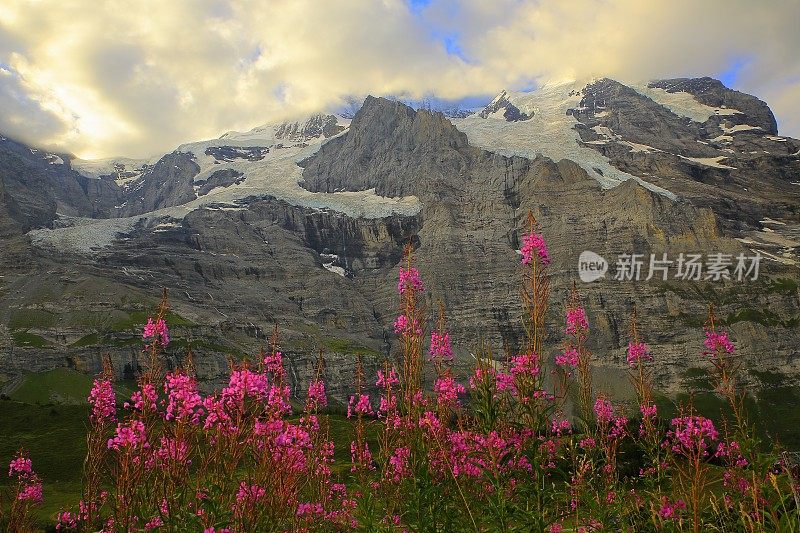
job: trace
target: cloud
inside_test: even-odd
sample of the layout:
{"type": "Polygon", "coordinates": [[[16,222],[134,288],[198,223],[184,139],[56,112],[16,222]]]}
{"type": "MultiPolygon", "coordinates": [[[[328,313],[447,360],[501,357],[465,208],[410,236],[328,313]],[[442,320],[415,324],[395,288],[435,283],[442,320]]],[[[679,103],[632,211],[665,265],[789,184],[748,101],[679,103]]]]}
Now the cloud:
{"type": "Polygon", "coordinates": [[[87,157],[119,155],[144,156],[171,149],[181,143],[337,106],[347,95],[394,94],[456,98],[496,92],[505,87],[518,88],[558,78],[608,76],[628,82],[660,77],[722,74],[736,66],[736,88],[760,96],[773,106],[783,133],[800,136],[800,112],[796,103],[800,95],[800,35],[793,26],[800,17],[800,2],[778,1],[766,4],[741,0],[649,2],[634,0],[579,0],[575,1],[473,0],[341,0],[333,3],[310,0],[154,0],[93,2],[86,0],[4,0],[0,10],[0,131],[34,144],[62,149],[87,157]]]}

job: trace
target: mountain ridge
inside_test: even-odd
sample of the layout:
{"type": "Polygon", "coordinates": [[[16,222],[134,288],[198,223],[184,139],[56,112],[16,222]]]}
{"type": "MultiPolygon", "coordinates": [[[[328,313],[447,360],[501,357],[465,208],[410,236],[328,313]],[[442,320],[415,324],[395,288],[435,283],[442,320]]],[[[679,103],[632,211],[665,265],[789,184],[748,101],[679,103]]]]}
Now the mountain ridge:
{"type": "MultiPolygon", "coordinates": [[[[592,347],[609,376],[624,373],[625,319],[635,304],[654,348],[663,353],[657,373],[667,392],[684,387],[681,364],[701,335],[685,326],[702,316],[710,298],[718,300],[749,363],[769,345],[772,353],[764,364],[794,383],[800,378],[796,328],[780,326],[800,316],[797,287],[800,140],[778,136],[771,113],[758,98],[729,94],[708,80],[662,80],[634,88],[602,77],[589,83],[551,85],[534,94],[503,91],[484,111],[457,118],[371,96],[351,119],[325,114],[183,145],[153,161],[112,159],[95,165],[0,140],[0,226],[8,237],[0,262],[0,379],[63,365],[96,372],[105,348],[121,374],[135,372],[139,355],[132,320],[148,309],[162,286],[170,287],[175,312],[185,320],[175,328],[176,347],[167,354],[169,367],[182,360],[182,350],[191,344],[201,377],[212,383],[223,374],[227,358],[256,350],[276,322],[284,328],[294,387],[306,378],[316,349],[328,350],[343,391],[350,372],[348,353],[370,353],[376,360],[395,353],[392,331],[396,269],[404,244],[412,242],[429,288],[429,306],[445,303],[461,372],[481,337],[501,352],[520,343],[517,250],[528,210],[539,220],[554,257],[552,323],[559,323],[558,303],[576,277],[577,253],[590,249],[609,259],[622,253],[763,253],[766,281],[750,285],[714,284],[600,282],[581,286],[594,328],[592,347]],[[765,289],[783,278],[790,281],[781,292],[765,289]],[[37,346],[19,343],[30,334],[41,339],[37,346]],[[722,294],[747,294],[741,304],[722,294]]],[[[552,331],[547,349],[556,349],[560,334],[552,331]]]]}

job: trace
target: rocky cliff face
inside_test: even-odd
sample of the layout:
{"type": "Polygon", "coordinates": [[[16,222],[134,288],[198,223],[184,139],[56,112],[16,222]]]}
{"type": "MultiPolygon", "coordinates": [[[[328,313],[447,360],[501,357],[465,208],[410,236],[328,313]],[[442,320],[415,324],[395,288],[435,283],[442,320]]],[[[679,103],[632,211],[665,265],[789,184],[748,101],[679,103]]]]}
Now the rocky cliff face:
{"type": "Polygon", "coordinates": [[[32,228],[50,227],[58,217],[80,215],[97,218],[108,217],[121,195],[118,187],[113,180],[88,178],[70,169],[69,156],[65,154],[55,154],[31,148],[0,136],[0,214],[0,231],[7,235],[27,232],[32,228]]]}
{"type": "Polygon", "coordinates": [[[521,344],[518,246],[529,210],[539,219],[553,256],[549,354],[561,343],[562,303],[577,274],[578,254],[590,249],[614,263],[619,254],[748,254],[764,253],[759,281],[697,282],[657,278],[636,282],[605,279],[581,286],[592,326],[592,344],[608,388],[617,388],[623,377],[628,316],[635,305],[647,340],[657,354],[659,387],[673,393],[688,387],[687,369],[702,366],[700,326],[711,301],[738,342],[745,370],[769,370],[790,384],[800,379],[797,346],[800,317],[797,267],[800,141],[776,135],[774,117],[764,103],[705,79],[664,80],[637,87],[605,79],[586,84],[550,88],[539,94],[502,93],[492,111],[455,119],[370,96],[349,123],[331,115],[225,135],[221,139],[185,145],[129,178],[108,171],[105,178],[84,177],[69,166],[31,160],[19,146],[0,155],[0,226],[16,233],[0,260],[0,374],[6,377],[63,365],[94,373],[107,350],[120,374],[136,372],[140,341],[137,331],[164,286],[171,288],[173,343],[167,355],[168,366],[178,364],[190,346],[208,387],[226,370],[226,358],[253,354],[279,323],[295,386],[306,380],[319,349],[326,353],[334,390],[343,398],[357,355],[373,367],[395,350],[391,329],[396,307],[396,272],[404,244],[412,242],[427,286],[426,303],[432,311],[444,303],[462,372],[478,342],[487,341],[499,357],[521,344]]]}
{"type": "Polygon", "coordinates": [[[196,198],[193,178],[199,173],[200,169],[189,154],[175,152],[162,157],[152,169],[144,173],[135,181],[129,185],[130,190],[136,194],[128,194],[129,199],[121,209],[119,214],[123,217],[145,213],[166,207],[177,206],[188,202],[196,198]]]}
{"type": "Polygon", "coordinates": [[[649,84],[644,94],[612,80],[604,79],[587,86],[579,106],[571,112],[579,123],[576,128],[585,145],[598,151],[620,170],[641,176],[686,198],[696,205],[712,207],[722,218],[724,224],[733,228],[758,227],[759,221],[770,216],[793,218],[800,202],[800,188],[794,184],[800,171],[800,143],[796,140],[776,135],[775,119],[767,105],[754,97],[726,89],[716,80],[702,78],[695,80],[665,80],[649,84]],[[653,100],[650,96],[673,103],[673,110],[653,100]],[[702,105],[686,109],[687,96],[702,105]],[[682,101],[673,97],[680,94],[682,101]]]}

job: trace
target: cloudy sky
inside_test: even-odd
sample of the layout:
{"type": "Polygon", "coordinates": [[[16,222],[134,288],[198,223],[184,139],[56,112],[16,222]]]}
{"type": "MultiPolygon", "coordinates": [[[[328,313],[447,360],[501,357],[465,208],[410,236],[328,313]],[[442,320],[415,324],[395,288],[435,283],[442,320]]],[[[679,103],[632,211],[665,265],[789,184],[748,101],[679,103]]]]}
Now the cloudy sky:
{"type": "Polygon", "coordinates": [[[0,7],[0,132],[36,145],[62,149],[84,157],[145,156],[172,149],[179,144],[338,106],[348,96],[403,94],[416,98],[428,94],[451,99],[494,94],[503,88],[529,89],[548,80],[606,76],[629,82],[667,77],[713,75],[731,87],[759,96],[773,107],[782,134],[800,137],[800,0],[749,1],[529,0],[2,0],[0,7]]]}

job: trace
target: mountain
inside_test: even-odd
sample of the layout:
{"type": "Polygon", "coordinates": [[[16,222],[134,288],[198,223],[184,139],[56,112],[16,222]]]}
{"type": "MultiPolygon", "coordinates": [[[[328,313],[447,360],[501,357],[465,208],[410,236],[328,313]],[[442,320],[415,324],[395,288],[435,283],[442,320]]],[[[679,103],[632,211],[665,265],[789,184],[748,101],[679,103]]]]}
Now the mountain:
{"type": "MultiPolygon", "coordinates": [[[[0,142],[0,228],[5,242],[0,264],[0,378],[12,383],[22,373],[64,366],[95,373],[107,351],[119,376],[133,376],[139,362],[141,343],[138,328],[157,301],[161,287],[170,287],[172,342],[166,365],[179,364],[190,346],[200,376],[210,388],[225,371],[228,358],[255,353],[278,323],[294,386],[303,386],[319,349],[325,352],[332,393],[342,399],[353,380],[355,354],[363,356],[369,371],[394,352],[392,325],[396,308],[396,275],[404,244],[414,243],[431,313],[444,303],[462,374],[478,342],[491,343],[497,356],[521,343],[518,250],[528,211],[536,215],[553,256],[550,325],[563,322],[561,302],[578,274],[578,255],[588,249],[613,262],[623,254],[762,254],[760,277],[754,281],[698,282],[678,280],[616,281],[610,277],[579,285],[592,323],[591,346],[607,380],[598,386],[616,389],[624,379],[628,316],[635,305],[643,333],[657,357],[658,386],[673,395],[693,386],[691,368],[703,366],[701,325],[710,301],[733,333],[748,381],[797,384],[800,305],[797,292],[800,189],[800,141],[778,134],[774,116],[765,103],[708,78],[660,80],[633,86],[606,79],[548,85],[532,92],[502,91],[483,111],[447,115],[369,96],[351,118],[322,114],[297,122],[269,125],[185,145],[151,160],[80,161],[66,154],[50,154],[4,138],[0,142]]],[[[555,351],[563,336],[554,326],[546,342],[555,351]]]]}

